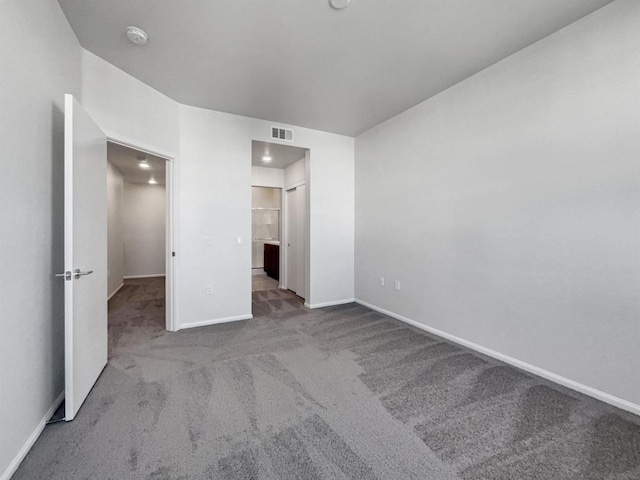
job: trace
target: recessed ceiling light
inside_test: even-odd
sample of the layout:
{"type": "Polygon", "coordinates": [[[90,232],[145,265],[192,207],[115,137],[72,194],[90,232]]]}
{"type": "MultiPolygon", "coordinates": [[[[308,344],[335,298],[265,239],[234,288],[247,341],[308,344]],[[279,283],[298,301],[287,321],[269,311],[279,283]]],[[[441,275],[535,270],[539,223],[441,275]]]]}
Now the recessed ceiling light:
{"type": "Polygon", "coordinates": [[[262,161],[266,162],[270,162],[272,159],[272,157],[268,155],[266,155],[262,157],[262,161]]]}
{"type": "Polygon", "coordinates": [[[146,159],[142,160],[141,160],[139,164],[139,167],[143,169],[149,169],[151,168],[150,165],[146,159]]]}
{"type": "Polygon", "coordinates": [[[156,183],[157,185],[157,181],[153,178],[151,178],[148,183],[151,184],[155,185],[156,183]]]}
{"type": "Polygon", "coordinates": [[[137,27],[133,26],[129,26],[126,30],[126,34],[128,39],[133,43],[137,45],[145,45],[148,40],[148,35],[141,29],[137,27]]]}
{"type": "Polygon", "coordinates": [[[350,3],[350,0],[329,0],[330,5],[335,9],[339,9],[338,10],[346,8],[350,3]]]}

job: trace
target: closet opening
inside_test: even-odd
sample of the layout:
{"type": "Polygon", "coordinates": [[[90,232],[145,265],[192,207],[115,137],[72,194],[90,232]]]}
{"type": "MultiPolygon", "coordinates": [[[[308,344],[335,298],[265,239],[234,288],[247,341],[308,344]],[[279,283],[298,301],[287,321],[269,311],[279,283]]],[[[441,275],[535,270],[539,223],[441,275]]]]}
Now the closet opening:
{"type": "Polygon", "coordinates": [[[171,330],[171,210],[170,206],[171,160],[127,145],[109,141],[107,145],[107,217],[108,308],[109,358],[124,354],[129,350],[155,338],[160,331],[171,330]]]}

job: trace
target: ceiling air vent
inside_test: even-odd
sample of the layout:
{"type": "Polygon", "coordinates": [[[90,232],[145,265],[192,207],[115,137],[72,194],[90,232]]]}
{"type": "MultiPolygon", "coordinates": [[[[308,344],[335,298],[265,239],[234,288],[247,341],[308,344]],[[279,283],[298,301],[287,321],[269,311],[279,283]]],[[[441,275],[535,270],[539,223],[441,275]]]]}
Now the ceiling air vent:
{"type": "Polygon", "coordinates": [[[272,126],[271,129],[271,138],[274,139],[283,140],[293,142],[293,130],[289,129],[272,126]]]}

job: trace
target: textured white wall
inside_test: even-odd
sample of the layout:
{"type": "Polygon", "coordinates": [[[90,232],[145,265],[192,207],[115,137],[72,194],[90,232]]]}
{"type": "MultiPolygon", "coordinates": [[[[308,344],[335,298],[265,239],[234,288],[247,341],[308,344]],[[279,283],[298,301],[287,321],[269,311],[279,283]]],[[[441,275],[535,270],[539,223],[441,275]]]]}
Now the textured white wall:
{"type": "Polygon", "coordinates": [[[356,298],[639,405],[640,385],[637,367],[640,363],[640,255],[640,34],[640,2],[618,1],[527,48],[356,138],[356,298]],[[378,276],[387,277],[387,287],[378,287],[378,276]],[[393,279],[401,280],[401,291],[393,290],[393,279]]]}
{"type": "Polygon", "coordinates": [[[124,276],[164,275],[166,271],[165,265],[166,247],[166,189],[164,185],[148,185],[125,182],[122,214],[124,255],[124,276]]]}
{"type": "Polygon", "coordinates": [[[120,287],[123,283],[124,271],[123,227],[122,221],[123,203],[123,195],[124,181],[121,173],[111,162],[107,162],[107,195],[108,223],[107,227],[108,235],[108,297],[112,296],[120,287]]]}
{"type": "Polygon", "coordinates": [[[30,445],[29,438],[43,426],[44,417],[64,388],[64,282],[52,274],[63,271],[63,249],[64,93],[80,94],[80,47],[56,1],[35,0],[18,2],[2,0],[0,4],[0,30],[2,37],[0,51],[0,153],[3,173],[0,177],[0,247],[3,257],[0,272],[0,316],[3,331],[0,337],[0,410],[5,412],[0,429],[0,478],[8,478],[21,456],[30,445]]]}

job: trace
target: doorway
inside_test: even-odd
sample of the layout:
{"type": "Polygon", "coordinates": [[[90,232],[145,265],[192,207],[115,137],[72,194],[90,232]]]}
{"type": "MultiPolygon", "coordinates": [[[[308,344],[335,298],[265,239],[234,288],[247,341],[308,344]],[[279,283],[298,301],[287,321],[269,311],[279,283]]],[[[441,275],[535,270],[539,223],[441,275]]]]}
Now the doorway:
{"type": "Polygon", "coordinates": [[[308,245],[308,179],[310,152],[305,148],[259,141],[252,141],[252,148],[252,289],[254,297],[254,317],[255,313],[256,298],[267,298],[267,294],[262,292],[271,291],[271,296],[277,296],[276,290],[284,291],[304,302],[307,295],[306,287],[308,280],[309,264],[307,251],[308,245]]]}
{"type": "Polygon", "coordinates": [[[273,187],[252,186],[252,275],[266,275],[278,282],[280,275],[279,255],[281,244],[281,221],[282,189],[273,187]]]}
{"type": "Polygon", "coordinates": [[[109,358],[140,343],[154,338],[158,331],[171,330],[172,319],[171,300],[172,246],[171,223],[171,159],[110,140],[107,145],[108,267],[109,358]]]}

